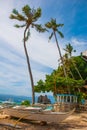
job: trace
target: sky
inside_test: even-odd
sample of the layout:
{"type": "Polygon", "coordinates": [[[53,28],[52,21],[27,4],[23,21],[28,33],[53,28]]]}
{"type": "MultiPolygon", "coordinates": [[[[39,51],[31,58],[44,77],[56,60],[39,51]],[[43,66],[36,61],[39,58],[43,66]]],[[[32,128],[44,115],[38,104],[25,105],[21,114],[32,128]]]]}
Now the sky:
{"type": "MultiPolygon", "coordinates": [[[[13,9],[16,8],[21,14],[22,12],[21,11],[22,7],[28,4],[31,8],[35,8],[36,10],[39,6],[42,10],[42,15],[38,22],[36,23],[40,23],[43,25],[47,22],[52,18],[56,18],[57,23],[62,23],[65,25],[59,30],[64,34],[64,38],[62,39],[58,36],[57,36],[62,55],[64,54],[64,49],[66,44],[71,43],[71,44],[76,51],[75,55],[80,55],[80,53],[86,50],[87,50],[87,0],[50,0],[50,3],[46,0],[0,0],[0,94],[9,94],[16,95],[31,96],[31,86],[30,79],[27,66],[26,59],[23,46],[23,29],[18,29],[13,26],[18,23],[18,21],[9,19],[9,17],[13,9]]],[[[55,39],[53,38],[49,43],[48,39],[50,34],[49,32],[42,33],[38,33],[33,28],[31,31],[31,35],[28,41],[27,40],[27,45],[28,53],[30,57],[30,62],[35,86],[40,79],[45,80],[45,75],[47,74],[51,74],[51,72],[55,69],[57,69],[58,65],[59,54],[55,43],[55,39]]]]}

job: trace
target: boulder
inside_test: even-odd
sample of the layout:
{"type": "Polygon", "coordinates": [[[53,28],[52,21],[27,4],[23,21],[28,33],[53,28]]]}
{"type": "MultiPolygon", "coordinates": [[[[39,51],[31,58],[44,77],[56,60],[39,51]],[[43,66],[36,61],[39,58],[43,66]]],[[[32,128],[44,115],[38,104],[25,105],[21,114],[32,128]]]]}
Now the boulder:
{"type": "Polygon", "coordinates": [[[41,94],[38,98],[38,102],[37,100],[38,103],[46,104],[50,104],[51,103],[50,99],[48,99],[47,95],[43,96],[41,94]]]}

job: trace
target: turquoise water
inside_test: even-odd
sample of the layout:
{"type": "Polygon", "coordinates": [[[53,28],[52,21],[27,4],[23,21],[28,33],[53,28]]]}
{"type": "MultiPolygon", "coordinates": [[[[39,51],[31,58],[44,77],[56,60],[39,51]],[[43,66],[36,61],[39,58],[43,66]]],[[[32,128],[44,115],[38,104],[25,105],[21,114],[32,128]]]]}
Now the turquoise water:
{"type": "MultiPolygon", "coordinates": [[[[24,96],[20,96],[8,95],[0,94],[0,103],[4,102],[2,101],[6,101],[10,100],[16,103],[16,104],[20,104],[23,100],[30,100],[28,101],[32,102],[32,98],[30,97],[24,96]]],[[[51,101],[52,105],[55,101],[54,99],[53,96],[49,96],[48,94],[48,97],[51,101]]],[[[37,102],[38,97],[35,97],[35,102],[37,102]]]]}

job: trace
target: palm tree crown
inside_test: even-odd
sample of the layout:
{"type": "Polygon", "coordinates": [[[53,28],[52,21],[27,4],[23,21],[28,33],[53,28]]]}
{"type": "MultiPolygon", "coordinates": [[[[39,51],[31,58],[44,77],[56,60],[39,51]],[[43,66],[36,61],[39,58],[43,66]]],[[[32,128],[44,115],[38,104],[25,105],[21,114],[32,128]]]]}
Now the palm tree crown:
{"type": "MultiPolygon", "coordinates": [[[[56,23],[56,19],[51,19],[51,21],[46,23],[45,26],[49,29],[51,29],[59,34],[61,38],[64,38],[64,34],[63,36],[62,32],[59,31],[58,28],[64,26],[64,24],[58,24],[56,23]]],[[[49,38],[50,40],[52,38],[53,34],[53,32],[52,32],[49,38]]]]}
{"type": "Polygon", "coordinates": [[[68,55],[69,56],[71,57],[72,56],[72,52],[76,52],[76,50],[73,50],[73,48],[71,44],[69,42],[67,45],[66,43],[66,48],[64,49],[68,55]]]}
{"type": "Polygon", "coordinates": [[[25,40],[29,40],[28,39],[30,35],[30,27],[33,28],[34,28],[39,32],[44,32],[47,30],[40,25],[42,24],[38,24],[34,23],[38,21],[37,20],[41,17],[41,8],[37,8],[37,10],[33,9],[32,9],[27,5],[23,7],[22,10],[23,14],[21,14],[15,9],[13,9],[11,16],[10,14],[10,19],[15,19],[19,21],[25,23],[21,25],[15,24],[15,27],[19,28],[24,27],[28,28],[27,29],[27,31],[26,35],[25,40]]]}

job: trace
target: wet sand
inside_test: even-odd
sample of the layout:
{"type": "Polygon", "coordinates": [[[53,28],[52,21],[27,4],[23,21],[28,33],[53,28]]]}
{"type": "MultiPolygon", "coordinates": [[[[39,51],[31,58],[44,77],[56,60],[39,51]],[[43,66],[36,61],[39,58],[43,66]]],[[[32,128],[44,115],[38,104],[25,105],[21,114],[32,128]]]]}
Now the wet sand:
{"type": "Polygon", "coordinates": [[[0,115],[0,130],[87,130],[87,112],[82,112],[84,113],[74,113],[65,120],[62,122],[58,124],[52,123],[45,124],[38,122],[26,120],[24,120],[17,122],[17,119],[15,119],[11,118],[6,115],[2,117],[2,115],[0,115]],[[16,124],[16,128],[15,126],[16,124]]]}

